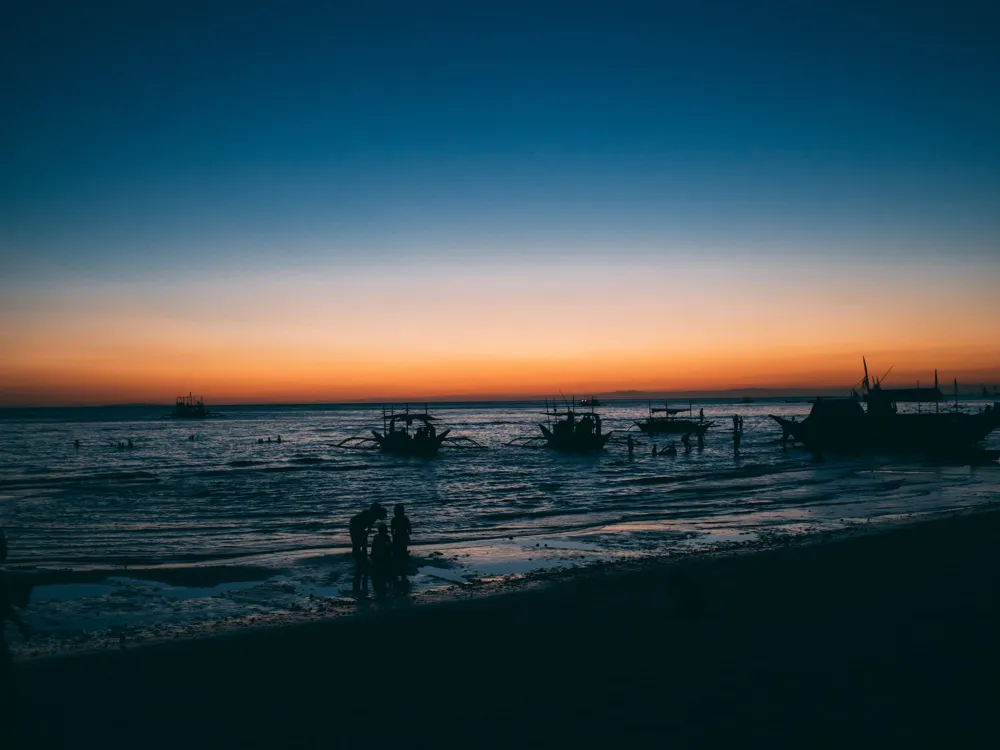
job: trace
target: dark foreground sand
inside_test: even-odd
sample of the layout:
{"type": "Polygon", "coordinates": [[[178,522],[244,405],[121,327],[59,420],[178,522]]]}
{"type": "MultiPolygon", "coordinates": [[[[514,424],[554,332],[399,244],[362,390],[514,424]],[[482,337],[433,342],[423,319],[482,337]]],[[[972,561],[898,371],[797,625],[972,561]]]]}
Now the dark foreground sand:
{"type": "Polygon", "coordinates": [[[1000,513],[991,512],[909,525],[878,534],[725,559],[709,559],[592,576],[540,590],[229,636],[21,664],[17,734],[0,744],[16,748],[203,747],[257,748],[380,746],[613,746],[639,740],[659,747],[760,745],[869,747],[901,742],[967,747],[998,747],[1000,723],[1000,513]]]}

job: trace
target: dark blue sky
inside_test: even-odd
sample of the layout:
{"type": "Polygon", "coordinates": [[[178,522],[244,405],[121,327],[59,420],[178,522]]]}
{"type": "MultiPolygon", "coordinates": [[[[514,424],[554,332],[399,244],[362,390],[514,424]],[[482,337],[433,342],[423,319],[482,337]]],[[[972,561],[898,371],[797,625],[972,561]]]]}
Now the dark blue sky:
{"type": "Polygon", "coordinates": [[[530,252],[668,252],[680,246],[748,256],[767,252],[977,262],[996,256],[1000,223],[1000,22],[990,4],[697,3],[579,5],[419,4],[361,12],[335,3],[46,3],[6,3],[0,17],[0,267],[10,279],[157,274],[183,259],[207,269],[351,261],[408,255],[516,258],[530,252]]]}

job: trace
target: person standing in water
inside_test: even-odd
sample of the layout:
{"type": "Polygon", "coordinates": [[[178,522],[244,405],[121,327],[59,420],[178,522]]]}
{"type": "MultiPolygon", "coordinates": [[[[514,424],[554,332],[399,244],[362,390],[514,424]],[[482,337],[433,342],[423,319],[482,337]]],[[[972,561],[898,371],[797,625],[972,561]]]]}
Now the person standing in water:
{"type": "Polygon", "coordinates": [[[362,580],[367,580],[368,564],[368,536],[376,521],[386,518],[386,512],[379,503],[375,502],[367,509],[362,511],[351,518],[349,524],[349,532],[352,545],[352,553],[356,567],[354,584],[356,589],[360,587],[362,580]]]}
{"type": "Polygon", "coordinates": [[[635,442],[631,435],[628,435],[626,442],[628,453],[629,459],[632,459],[634,455],[635,442]]]}
{"type": "Polygon", "coordinates": [[[392,573],[394,558],[393,540],[389,536],[388,529],[384,523],[379,523],[376,534],[372,541],[371,555],[373,584],[376,594],[383,595],[386,591],[387,583],[392,573]]]}
{"type": "Polygon", "coordinates": [[[410,520],[405,514],[405,506],[401,503],[394,506],[394,516],[391,522],[392,544],[392,552],[394,564],[397,570],[397,575],[405,576],[408,553],[408,544],[410,540],[412,531],[410,520]]]}

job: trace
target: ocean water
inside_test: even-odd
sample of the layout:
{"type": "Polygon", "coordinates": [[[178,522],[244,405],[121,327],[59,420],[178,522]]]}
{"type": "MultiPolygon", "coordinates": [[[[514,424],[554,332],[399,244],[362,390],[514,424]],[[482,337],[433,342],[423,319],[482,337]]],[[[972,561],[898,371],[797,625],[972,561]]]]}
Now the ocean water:
{"type": "MultiPolygon", "coordinates": [[[[812,533],[987,504],[1000,497],[1000,466],[920,465],[886,457],[813,462],[807,453],[780,445],[780,430],[767,415],[806,415],[808,402],[765,401],[754,403],[696,403],[715,424],[707,433],[704,448],[685,453],[675,435],[640,440],[633,461],[619,443],[600,455],[583,457],[503,446],[512,436],[538,434],[541,403],[435,404],[439,424],[486,446],[483,451],[445,449],[437,459],[401,459],[379,453],[336,449],[339,440],[381,427],[380,410],[370,407],[228,407],[225,420],[182,421],[162,418],[166,408],[146,407],[9,411],[0,416],[0,521],[10,540],[9,570],[34,570],[37,584],[27,618],[37,633],[34,650],[58,649],[122,637],[141,638],[286,616],[317,616],[354,603],[346,521],[371,502],[405,503],[414,528],[412,586],[415,591],[634,555],[662,555],[778,535],[812,533]],[[740,455],[733,454],[731,415],[746,419],[740,455]],[[665,446],[674,440],[680,451],[675,458],[650,456],[651,445],[665,446]],[[135,449],[120,452],[115,445],[130,438],[135,449]]],[[[599,409],[606,429],[625,430],[648,410],[646,402],[612,402],[599,409]]],[[[993,433],[989,447],[1000,447],[1000,433],[993,433]]]]}

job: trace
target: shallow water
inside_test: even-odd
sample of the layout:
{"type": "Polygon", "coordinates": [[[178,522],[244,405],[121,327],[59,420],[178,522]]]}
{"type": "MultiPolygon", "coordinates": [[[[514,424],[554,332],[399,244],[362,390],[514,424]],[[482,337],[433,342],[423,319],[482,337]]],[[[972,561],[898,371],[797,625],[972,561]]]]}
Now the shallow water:
{"type": "MultiPolygon", "coordinates": [[[[0,524],[6,526],[11,545],[9,566],[67,570],[36,590],[29,613],[35,627],[56,640],[125,628],[167,627],[315,608],[315,601],[351,595],[346,519],[370,502],[405,502],[414,527],[414,588],[526,572],[549,566],[582,564],[623,555],[660,554],[775,532],[801,533],[989,503],[999,495],[1000,467],[924,466],[886,458],[813,463],[806,453],[780,445],[780,430],[766,415],[806,415],[810,404],[774,401],[749,404],[701,403],[713,425],[702,449],[685,453],[676,437],[642,438],[632,461],[623,445],[612,445],[603,455],[579,457],[502,446],[514,436],[538,434],[540,404],[489,403],[435,406],[440,423],[487,446],[485,451],[446,450],[436,460],[406,459],[333,447],[343,438],[381,427],[380,411],[367,407],[229,407],[225,419],[194,422],[162,419],[163,409],[146,407],[8,412],[0,420],[0,524]],[[731,415],[746,418],[740,456],[733,455],[731,415]],[[651,457],[649,447],[677,441],[678,457],[651,457]],[[118,451],[114,444],[132,438],[134,450],[118,451]],[[90,580],[80,579],[85,570],[99,571],[90,580]]],[[[623,430],[647,412],[646,402],[614,402],[600,409],[606,429],[623,430]]],[[[1000,435],[993,433],[990,447],[1000,447],[1000,435]]]]}

